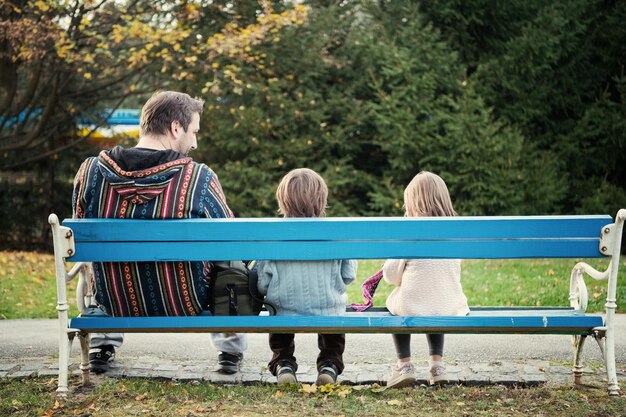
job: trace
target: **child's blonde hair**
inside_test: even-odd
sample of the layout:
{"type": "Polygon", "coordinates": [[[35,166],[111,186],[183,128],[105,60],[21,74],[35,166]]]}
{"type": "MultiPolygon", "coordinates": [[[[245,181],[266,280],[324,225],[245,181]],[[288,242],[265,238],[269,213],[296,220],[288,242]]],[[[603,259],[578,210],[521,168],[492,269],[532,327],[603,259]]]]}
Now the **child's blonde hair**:
{"type": "Polygon", "coordinates": [[[456,216],[458,214],[454,210],[448,189],[442,178],[435,174],[427,171],[421,171],[412,180],[406,188],[404,192],[404,206],[407,216],[414,217],[456,216]]]}
{"type": "Polygon", "coordinates": [[[327,205],[328,191],[327,185],[321,176],[311,169],[305,168],[299,168],[291,171],[284,176],[281,181],[276,192],[276,197],[279,207],[279,213],[286,217],[321,217],[325,215],[325,210],[327,205]]]}

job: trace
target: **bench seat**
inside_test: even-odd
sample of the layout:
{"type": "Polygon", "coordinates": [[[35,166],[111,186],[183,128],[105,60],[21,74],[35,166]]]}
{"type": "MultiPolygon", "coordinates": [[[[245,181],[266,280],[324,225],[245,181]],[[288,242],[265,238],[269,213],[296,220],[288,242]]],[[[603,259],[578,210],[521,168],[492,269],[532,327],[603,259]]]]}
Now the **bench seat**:
{"type": "Polygon", "coordinates": [[[70,328],[76,328],[91,332],[114,332],[137,333],[166,332],[230,332],[249,333],[292,332],[296,329],[298,333],[463,333],[471,334],[502,333],[590,335],[604,324],[601,316],[585,315],[583,311],[567,308],[551,308],[524,309],[503,307],[487,309],[472,309],[469,315],[463,317],[449,316],[394,316],[387,312],[351,312],[339,317],[311,316],[232,316],[156,317],[121,317],[117,318],[89,316],[70,319],[70,328]]]}

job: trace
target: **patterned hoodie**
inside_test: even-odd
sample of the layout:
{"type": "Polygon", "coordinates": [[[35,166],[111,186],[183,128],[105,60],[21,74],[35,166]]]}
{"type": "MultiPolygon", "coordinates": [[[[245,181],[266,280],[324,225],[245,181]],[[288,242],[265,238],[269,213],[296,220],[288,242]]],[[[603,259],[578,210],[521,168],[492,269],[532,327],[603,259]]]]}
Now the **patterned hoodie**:
{"type": "MultiPolygon", "coordinates": [[[[139,148],[126,149],[117,147],[110,151],[102,151],[99,156],[86,159],[80,167],[74,182],[73,203],[74,218],[174,219],[181,218],[217,218],[232,217],[216,174],[204,164],[196,163],[190,158],[170,150],[162,151],[139,148]]],[[[197,315],[208,307],[208,294],[207,287],[208,271],[206,262],[94,262],[94,285],[96,302],[108,314],[114,316],[174,316],[197,315]]]]}

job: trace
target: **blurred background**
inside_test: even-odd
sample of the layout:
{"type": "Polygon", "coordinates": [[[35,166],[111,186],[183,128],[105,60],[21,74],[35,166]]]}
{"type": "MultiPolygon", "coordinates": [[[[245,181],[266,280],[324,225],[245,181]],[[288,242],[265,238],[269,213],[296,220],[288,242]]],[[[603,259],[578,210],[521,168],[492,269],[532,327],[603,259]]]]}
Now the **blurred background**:
{"type": "Polygon", "coordinates": [[[551,2],[540,0],[302,1],[0,0],[0,249],[51,249],[47,215],[71,216],[72,178],[84,158],[117,145],[134,146],[140,107],[157,88],[183,91],[205,100],[198,149],[190,156],[209,165],[218,175],[230,206],[237,216],[276,216],[275,189],[281,177],[292,168],[309,167],[321,173],[330,189],[328,216],[402,215],[402,191],[419,170],[435,171],[447,182],[457,211],[463,215],[545,214],[614,214],[626,201],[626,1],[570,0],[551,2]]]}

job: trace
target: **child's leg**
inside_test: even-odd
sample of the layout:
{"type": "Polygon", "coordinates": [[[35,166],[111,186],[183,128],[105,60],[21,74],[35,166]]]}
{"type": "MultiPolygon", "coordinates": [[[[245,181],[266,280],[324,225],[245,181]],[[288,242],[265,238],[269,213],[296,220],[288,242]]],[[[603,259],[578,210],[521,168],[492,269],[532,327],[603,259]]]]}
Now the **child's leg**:
{"type": "Polygon", "coordinates": [[[328,362],[332,363],[337,368],[338,374],[341,374],[344,368],[343,355],[345,348],[345,334],[318,334],[318,345],[320,352],[317,359],[317,365],[318,371],[328,362]]]}
{"type": "Polygon", "coordinates": [[[292,366],[294,373],[297,369],[297,364],[295,356],[294,357],[295,345],[294,341],[295,335],[293,334],[279,334],[269,333],[269,344],[273,353],[273,357],[268,364],[269,371],[274,375],[276,375],[277,367],[282,361],[288,361],[292,366]]]}
{"type": "Polygon", "coordinates": [[[410,344],[411,338],[411,334],[392,334],[393,339],[399,361],[400,362],[409,362],[411,359],[410,344]]]}
{"type": "Polygon", "coordinates": [[[448,383],[448,378],[443,360],[444,334],[427,334],[427,342],[428,340],[430,358],[429,362],[430,384],[443,384],[448,383]]]}
{"type": "Polygon", "coordinates": [[[427,334],[427,340],[429,347],[430,362],[443,362],[444,338],[444,334],[427,334]]]}
{"type": "Polygon", "coordinates": [[[387,379],[387,387],[403,387],[411,385],[415,383],[416,375],[415,368],[411,360],[410,344],[411,336],[410,334],[392,334],[398,358],[397,363],[393,365],[391,372],[387,379]]]}

